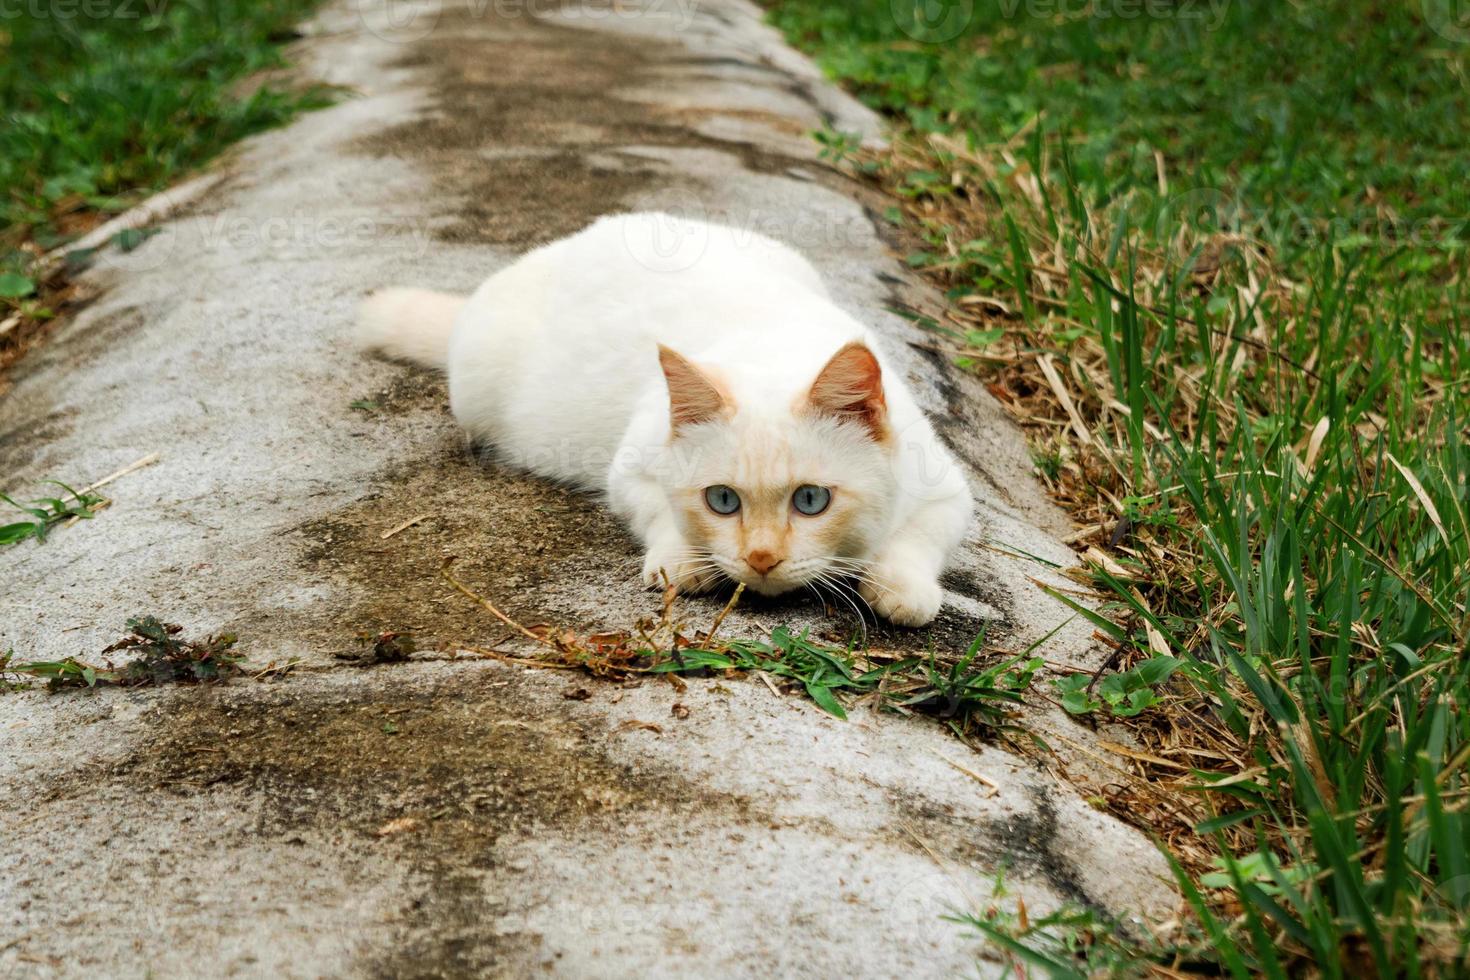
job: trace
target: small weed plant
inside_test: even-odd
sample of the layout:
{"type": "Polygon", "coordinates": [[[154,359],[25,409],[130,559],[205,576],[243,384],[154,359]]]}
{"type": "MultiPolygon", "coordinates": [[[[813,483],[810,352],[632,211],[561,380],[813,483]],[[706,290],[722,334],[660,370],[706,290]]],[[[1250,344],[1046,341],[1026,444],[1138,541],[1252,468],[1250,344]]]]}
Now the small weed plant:
{"type": "Polygon", "coordinates": [[[25,520],[0,525],[0,546],[16,544],[27,540],[44,541],[50,530],[58,524],[75,519],[91,519],[98,508],[106,502],[102,496],[86,491],[79,492],[59,481],[46,481],[66,491],[67,498],[41,497],[22,503],[0,492],[0,500],[15,510],[28,516],[25,520]]]}
{"type": "Polygon", "coordinates": [[[162,622],[152,615],[128,619],[129,635],[104,649],[103,655],[126,652],[132,656],[122,667],[114,667],[109,660],[103,668],[70,657],[60,661],[16,661],[12,652],[0,656],[0,682],[12,690],[24,687],[29,680],[41,680],[52,692],[74,688],[90,689],[100,686],[138,687],[183,683],[214,682],[240,672],[243,658],[231,650],[236,642],[235,634],[221,633],[196,642],[182,638],[182,627],[162,622]]]}

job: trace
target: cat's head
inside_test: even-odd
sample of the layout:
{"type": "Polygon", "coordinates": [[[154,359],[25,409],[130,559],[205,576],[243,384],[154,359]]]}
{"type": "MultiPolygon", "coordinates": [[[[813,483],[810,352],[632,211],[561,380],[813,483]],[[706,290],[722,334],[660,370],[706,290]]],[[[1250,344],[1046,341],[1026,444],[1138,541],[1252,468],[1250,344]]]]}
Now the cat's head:
{"type": "Polygon", "coordinates": [[[820,371],[793,390],[736,387],[717,371],[695,365],[671,349],[660,347],[660,360],[668,386],[671,419],[670,466],[662,470],[664,487],[692,553],[726,577],[773,596],[801,586],[854,576],[889,527],[897,489],[891,458],[892,445],[880,363],[866,345],[855,341],[838,350],[820,371]]]}

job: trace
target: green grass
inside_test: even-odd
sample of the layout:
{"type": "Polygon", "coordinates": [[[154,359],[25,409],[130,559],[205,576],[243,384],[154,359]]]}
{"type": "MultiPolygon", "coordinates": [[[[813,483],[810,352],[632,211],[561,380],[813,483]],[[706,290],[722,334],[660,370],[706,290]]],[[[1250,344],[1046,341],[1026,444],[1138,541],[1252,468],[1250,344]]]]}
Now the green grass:
{"type": "Polygon", "coordinates": [[[942,719],[959,738],[1005,733],[1043,661],[1034,651],[1066,623],[1019,652],[988,648],[983,629],[962,655],[933,653],[926,657],[898,657],[856,653],[854,644],[835,646],[780,626],[772,630],[768,639],[716,639],[721,624],[743,595],[745,586],[740,584],[707,630],[690,630],[674,616],[678,591],[671,585],[664,590],[659,617],[641,620],[636,630],[583,635],[564,629],[529,630],[454,575],[453,556],[441,566],[441,578],[462,595],[542,649],[539,655],[517,656],[464,644],[463,649],[496,659],[547,668],[583,670],[595,676],[621,679],[646,674],[701,676],[755,672],[800,686],[819,708],[840,719],[848,718],[844,698],[859,697],[900,714],[923,714],[942,719]]]}
{"type": "Polygon", "coordinates": [[[0,689],[23,689],[29,680],[43,680],[51,692],[67,689],[92,689],[98,686],[139,687],[178,683],[214,682],[239,672],[244,658],[231,649],[237,641],[234,634],[222,633],[196,642],[181,637],[182,628],[148,615],[127,620],[129,635],[103,650],[103,655],[127,650],[134,658],[120,668],[110,665],[100,667],[72,658],[59,661],[16,661],[13,652],[0,654],[0,689]]]}
{"type": "Polygon", "coordinates": [[[51,529],[59,523],[73,519],[91,519],[98,507],[106,502],[104,497],[86,490],[78,492],[61,481],[46,481],[64,490],[70,498],[46,497],[20,502],[0,492],[0,501],[26,516],[25,520],[0,525],[0,548],[28,540],[44,541],[51,529]]]}
{"type": "Polygon", "coordinates": [[[760,671],[798,683],[819,707],[838,718],[847,719],[846,711],[838,697],[838,693],[862,694],[876,692],[887,671],[883,668],[859,669],[849,651],[814,642],[805,635],[796,635],[780,626],[772,632],[769,642],[752,640],[732,640],[710,648],[673,649],[662,655],[650,653],[651,665],[646,668],[651,673],[686,674],[714,671],[760,671]]]}
{"type": "Polygon", "coordinates": [[[698,646],[647,654],[651,659],[647,672],[687,674],[708,671],[760,671],[797,683],[820,708],[841,719],[848,717],[839,695],[879,695],[882,705],[893,710],[929,715],[945,720],[962,736],[975,728],[993,730],[1005,727],[1043,662],[1029,649],[1008,657],[985,653],[985,634],[981,632],[962,656],[942,664],[937,656],[908,658],[859,668],[852,650],[821,643],[778,626],[767,641],[734,639],[707,648],[698,646]]]}
{"type": "MultiPolygon", "coordinates": [[[[1466,87],[1467,45],[1437,34],[1422,12],[1435,4],[1355,0],[1302,4],[1233,0],[1216,13],[1203,3],[1178,3],[1168,16],[1130,19],[1078,16],[1083,5],[1009,0],[976,4],[963,33],[942,44],[914,40],[934,35],[892,16],[905,5],[863,0],[845,5],[813,0],[782,0],[771,4],[774,21],[866,100],[917,130],[970,132],[983,142],[1003,141],[1042,114],[1051,131],[1066,134],[1077,172],[1100,178],[1102,195],[1156,181],[1155,149],[1166,153],[1175,189],[1220,188],[1286,237],[1301,230],[1295,223],[1331,221],[1336,230],[1420,229],[1441,240],[1464,237],[1470,210],[1470,155],[1465,152],[1470,96],[1466,87]]],[[[1122,8],[1127,0],[1102,0],[1096,9],[1122,8]]]]}
{"type": "Polygon", "coordinates": [[[146,0],[90,0],[82,3],[18,3],[0,23],[0,211],[0,304],[20,305],[37,285],[27,276],[29,255],[21,246],[48,250],[96,221],[96,215],[122,210],[140,193],[158,189],[242,137],[280,123],[302,108],[324,104],[320,90],[289,91],[267,83],[247,93],[238,86],[252,74],[281,64],[280,47],[294,36],[292,27],[315,7],[316,0],[191,0],[179,3],[151,3],[146,0]]]}
{"type": "MultiPolygon", "coordinates": [[[[1436,32],[1423,4],[1337,0],[1316,4],[1229,3],[1213,30],[1181,14],[1160,17],[1028,16],[1026,4],[978,4],[965,31],[939,45],[917,41],[894,20],[888,0],[778,0],[772,19],[896,125],[892,151],[864,155],[838,134],[823,134],[826,154],[888,185],[903,202],[890,213],[920,242],[909,261],[943,283],[954,305],[932,323],[937,339],[1024,413],[1042,476],[1083,525],[1092,525],[1100,626],[1116,647],[1120,673],[1106,690],[1064,680],[1060,695],[1079,713],[1107,711],[1151,745],[1192,745],[1221,753],[1183,780],[1154,769],[1148,779],[1199,814],[1193,834],[1172,834],[1181,882],[1209,941],[1193,954],[1231,976],[1286,976],[1313,964],[1322,975],[1449,976],[1470,970],[1470,772],[1470,323],[1465,244],[1470,195],[1470,46],[1436,32]],[[1059,406],[1059,386],[1076,406],[1077,420],[1059,406]],[[1214,854],[1214,871],[1200,867],[1201,847],[1214,854]],[[1162,686],[1143,674],[1173,672],[1162,686]]],[[[1146,824],[1155,812],[1118,812],[1146,824]]]]}

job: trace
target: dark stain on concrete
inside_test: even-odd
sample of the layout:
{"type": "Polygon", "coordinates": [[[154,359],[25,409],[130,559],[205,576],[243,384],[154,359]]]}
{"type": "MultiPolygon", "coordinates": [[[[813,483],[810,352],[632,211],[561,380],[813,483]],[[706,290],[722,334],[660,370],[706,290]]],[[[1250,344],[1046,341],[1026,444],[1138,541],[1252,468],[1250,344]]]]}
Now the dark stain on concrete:
{"type": "MultiPolygon", "coordinates": [[[[317,608],[290,628],[315,637],[318,649],[343,650],[360,632],[387,629],[412,631],[425,641],[493,643],[513,632],[444,582],[440,573],[445,557],[456,555],[455,574],[519,622],[585,630],[632,629],[633,622],[610,622],[570,594],[591,581],[633,597],[646,596],[646,614],[657,613],[660,599],[637,581],[642,555],[635,540],[597,498],[485,460],[459,443],[442,443],[407,464],[385,473],[371,492],[348,507],[295,529],[301,564],[311,580],[330,586],[335,598],[330,608],[317,608]],[[380,534],[423,512],[431,516],[385,541],[380,534]]],[[[817,635],[842,646],[856,638],[875,648],[963,649],[980,629],[980,621],[946,608],[932,625],[916,632],[878,621],[864,608],[862,618],[839,600],[820,601],[808,590],[775,597],[746,594],[733,624],[748,617],[771,622],[822,620],[817,635]]],[[[680,598],[680,620],[697,625],[711,622],[734,589],[729,585],[711,595],[680,598]]]]}
{"type": "Polygon", "coordinates": [[[375,407],[370,410],[370,415],[380,413],[391,415],[400,415],[413,411],[426,409],[447,412],[449,403],[447,383],[442,371],[404,363],[401,370],[382,388],[364,395],[363,399],[374,403],[375,407]]]}
{"type": "MultiPolygon", "coordinates": [[[[24,475],[25,469],[72,432],[78,409],[65,405],[64,393],[53,389],[46,377],[50,369],[60,365],[74,366],[107,356],[129,336],[143,327],[147,319],[136,307],[125,307],[83,320],[70,319],[12,368],[8,390],[0,388],[0,402],[4,409],[0,422],[0,489],[24,475]]],[[[78,474],[46,474],[36,474],[75,482],[79,486],[87,482],[78,474]]],[[[11,487],[25,494],[27,487],[11,487]]]]}
{"type": "MultiPolygon", "coordinates": [[[[540,713],[524,687],[535,682],[527,672],[471,663],[405,679],[395,671],[302,688],[297,684],[208,688],[159,699],[144,719],[149,733],[121,763],[81,770],[47,796],[75,804],[122,790],[178,801],[160,806],[160,813],[221,812],[236,814],[212,831],[286,843],[330,836],[343,850],[376,848],[410,869],[411,890],[385,927],[393,934],[389,953],[361,967],[371,977],[421,977],[501,975],[522,971],[538,957],[539,935],[486,928],[504,913],[492,896],[514,890],[517,871],[500,860],[496,847],[506,834],[605,836],[610,848],[630,841],[629,825],[696,829],[704,820],[770,823],[745,799],[709,790],[655,764],[629,765],[609,759],[596,742],[607,735],[605,721],[540,713]],[[416,820],[411,829],[385,835],[382,830],[393,820],[416,820]]],[[[658,845],[653,831],[637,831],[630,843],[651,849],[658,845]]]]}
{"type": "MultiPolygon", "coordinates": [[[[98,314],[83,321],[75,320],[67,324],[52,341],[47,353],[67,358],[71,363],[108,356],[112,351],[122,346],[122,342],[145,327],[148,319],[139,307],[128,306],[98,314]]],[[[38,367],[47,363],[43,360],[38,367]]]]}
{"type": "MultiPolygon", "coordinates": [[[[712,138],[694,130],[709,112],[653,105],[616,94],[636,85],[662,89],[680,82],[668,72],[681,67],[696,82],[704,64],[676,42],[562,25],[518,10],[480,16],[467,9],[446,10],[434,35],[417,43],[399,64],[433,74],[438,104],[433,114],[363,138],[359,148],[369,154],[410,157],[425,162],[454,208],[439,237],[454,242],[483,242],[523,249],[565,236],[604,214],[624,209],[637,194],[678,186],[697,195],[702,188],[688,176],[667,174],[659,161],[621,152],[630,147],[705,149],[732,154],[751,172],[779,174],[811,160],[791,158],[753,143],[712,138]]],[[[720,115],[750,118],[782,132],[798,135],[801,128],[785,117],[751,110],[729,110],[720,115]]],[[[822,180],[845,186],[848,179],[823,167],[822,180]]]]}
{"type": "MultiPolygon", "coordinates": [[[[573,839],[644,852],[705,846],[708,827],[799,827],[818,836],[843,836],[827,819],[781,817],[760,799],[715,789],[684,774],[670,751],[630,763],[608,753],[615,725],[597,709],[546,697],[544,675],[480,661],[456,664],[416,664],[333,675],[98,697],[97,721],[110,720],[120,696],[144,706],[121,722],[129,732],[122,755],[73,765],[69,754],[27,803],[35,819],[57,823],[79,810],[104,812],[116,799],[153,799],[155,817],[145,830],[172,867],[209,867],[211,851],[233,847],[302,848],[302,856],[348,880],[372,882],[386,861],[405,871],[406,887],[371,924],[370,954],[350,972],[373,977],[520,976],[553,956],[534,929],[513,926],[528,910],[517,877],[537,870],[519,863],[524,840],[573,839]],[[413,824],[386,834],[393,820],[413,824]]],[[[907,850],[916,837],[981,869],[1033,869],[1072,900],[1087,900],[1069,864],[1047,850],[1057,820],[1044,795],[1035,798],[1039,813],[988,824],[917,794],[889,797],[899,818],[881,838],[907,850]]],[[[128,900],[106,876],[80,865],[90,901],[111,906],[128,900]]],[[[190,894],[188,875],[171,881],[162,908],[190,894]]]]}
{"type": "Polygon", "coordinates": [[[933,651],[944,656],[964,652],[983,630],[991,644],[1009,632],[1010,626],[1004,621],[987,620],[944,605],[936,618],[929,624],[916,630],[896,626],[881,620],[868,630],[868,646],[876,650],[914,650],[933,651]]]}
{"type": "Polygon", "coordinates": [[[986,460],[974,451],[978,443],[968,435],[975,427],[985,423],[975,410],[976,392],[964,392],[955,375],[956,369],[942,353],[926,348],[915,348],[931,367],[930,376],[948,411],[942,414],[931,414],[930,418],[936,433],[949,450],[983,481],[992,494],[1009,503],[1015,503],[1012,493],[1001,481],[997,480],[986,460]]]}
{"type": "Polygon", "coordinates": [[[1006,866],[1025,876],[1039,875],[1046,880],[1059,895],[1069,902],[1108,915],[1104,905],[1093,898],[1082,884],[1081,875],[1071,859],[1056,852],[1054,845],[1058,838],[1058,821],[1056,807],[1049,788],[1034,785],[1027,788],[1032,807],[1023,813],[1004,819],[990,819],[981,828],[981,838],[988,841],[989,848],[999,847],[1003,849],[1006,866]]]}
{"type": "MultiPolygon", "coordinates": [[[[993,461],[976,452],[980,444],[970,435],[978,426],[995,423],[993,418],[987,419],[978,410],[977,400],[988,397],[978,390],[979,385],[971,379],[961,377],[960,371],[944,354],[925,346],[911,346],[929,367],[924,380],[935,389],[946,409],[943,413],[929,413],[930,422],[941,442],[981,480],[991,494],[1014,506],[1015,500],[1011,490],[993,473],[993,461]]],[[[891,309],[906,310],[915,308],[905,295],[911,285],[896,276],[880,275],[879,279],[888,287],[887,305],[891,309]]],[[[888,246],[895,250],[915,243],[902,240],[900,230],[870,213],[870,220],[888,246]]]]}
{"type": "Polygon", "coordinates": [[[33,488],[22,480],[18,482],[19,476],[49,448],[72,432],[78,411],[74,408],[55,409],[47,410],[51,399],[43,397],[30,398],[31,392],[25,392],[26,404],[20,405],[18,411],[6,413],[7,428],[0,430],[0,481],[0,488],[21,496],[28,496],[33,488]]]}
{"type": "Polygon", "coordinates": [[[631,561],[634,545],[612,516],[593,498],[502,467],[483,465],[466,446],[453,441],[427,448],[412,461],[383,474],[373,491],[342,510],[296,528],[301,565],[310,579],[330,586],[337,599],[329,610],[314,610],[311,626],[333,650],[361,631],[387,629],[413,631],[425,640],[492,644],[511,631],[442,580],[440,572],[446,558],[457,556],[456,575],[527,626],[549,621],[572,628],[597,625],[561,618],[572,610],[548,608],[543,589],[553,583],[583,579],[594,570],[631,561]],[[381,534],[422,513],[430,516],[384,541],[381,534]]]}
{"type": "Polygon", "coordinates": [[[1010,619],[1012,596],[1002,588],[971,571],[959,568],[951,568],[943,573],[939,582],[943,588],[980,600],[998,610],[1006,621],[1010,619]]]}
{"type": "Polygon", "coordinates": [[[921,836],[940,852],[990,871],[1003,869],[1025,878],[1041,877],[1064,901],[1107,914],[1105,908],[1089,895],[1073,862],[1053,848],[1057,837],[1057,812],[1049,789],[1028,783],[1026,791],[1031,806],[1022,813],[978,820],[954,812],[954,808],[920,796],[891,800],[896,809],[915,826],[921,836]]]}
{"type": "Polygon", "coordinates": [[[769,65],[728,56],[711,57],[699,56],[686,56],[673,59],[670,64],[715,68],[731,68],[769,75],[774,78],[785,81],[786,76],[777,69],[769,65]]]}
{"type": "Polygon", "coordinates": [[[584,153],[569,150],[545,156],[503,159],[484,166],[501,188],[516,188],[516,206],[507,208],[504,198],[482,186],[464,198],[456,222],[440,234],[441,240],[452,242],[482,242],[520,247],[545,243],[578,231],[608,206],[654,184],[659,170],[648,161],[621,169],[592,164],[584,153]],[[537,215],[531,237],[527,238],[526,220],[537,215]]]}

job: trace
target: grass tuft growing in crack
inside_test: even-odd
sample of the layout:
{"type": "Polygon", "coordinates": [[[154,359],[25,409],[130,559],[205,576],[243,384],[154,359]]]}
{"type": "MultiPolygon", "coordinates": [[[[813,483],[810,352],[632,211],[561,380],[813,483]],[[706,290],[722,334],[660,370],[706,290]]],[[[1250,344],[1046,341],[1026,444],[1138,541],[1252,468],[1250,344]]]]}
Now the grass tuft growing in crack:
{"type": "Polygon", "coordinates": [[[31,680],[42,680],[52,692],[72,688],[90,689],[100,686],[138,687],[183,683],[213,682],[241,672],[243,657],[231,651],[237,640],[235,634],[221,633],[196,641],[181,638],[182,626],[162,622],[153,616],[141,616],[126,621],[130,634],[104,649],[102,655],[126,651],[135,656],[118,668],[109,660],[101,667],[72,658],[56,661],[15,661],[13,651],[0,656],[0,683],[12,689],[24,687],[31,680]]]}
{"type": "Polygon", "coordinates": [[[889,693],[889,705],[896,710],[926,715],[942,720],[957,734],[964,736],[976,725],[991,731],[1007,727],[1016,706],[1021,703],[1043,661],[1032,653],[1058,631],[1060,626],[1015,655],[998,657],[985,649],[986,632],[982,628],[963,655],[945,663],[935,651],[926,658],[912,658],[888,666],[898,689],[889,693]]]}
{"type": "Polygon", "coordinates": [[[1032,653],[1062,626],[1021,652],[1009,654],[986,647],[983,630],[963,655],[952,661],[936,652],[925,658],[883,659],[880,654],[815,642],[809,635],[777,626],[766,640],[718,639],[718,629],[744,592],[740,585],[707,631],[689,630],[674,615],[677,592],[671,585],[664,592],[659,615],[646,618],[632,631],[582,635],[569,630],[524,627],[454,575],[450,557],[441,570],[442,577],[460,593],[548,652],[540,658],[464,645],[467,651],[521,665],[558,669],[579,669],[598,677],[734,675],[751,672],[798,684],[819,708],[840,719],[848,717],[843,697],[855,697],[904,714],[927,714],[943,719],[960,738],[1004,731],[1043,661],[1032,653]]]}
{"type": "Polygon", "coordinates": [[[107,499],[87,489],[79,492],[58,480],[44,481],[59,487],[67,493],[69,498],[43,497],[21,503],[6,494],[0,493],[0,501],[29,516],[27,520],[0,525],[0,546],[16,544],[28,540],[44,541],[50,530],[58,524],[75,519],[91,519],[107,499]]]}
{"type": "Polygon", "coordinates": [[[411,633],[396,631],[380,631],[375,633],[367,632],[359,634],[358,639],[363,645],[363,649],[335,654],[336,658],[361,666],[371,666],[383,664],[407,662],[417,650],[417,641],[411,633]]]}
{"type": "Polygon", "coordinates": [[[813,642],[805,633],[798,635],[778,626],[767,641],[732,640],[706,647],[696,645],[683,648],[672,647],[664,656],[650,652],[649,673],[690,675],[717,672],[727,674],[751,671],[759,671],[798,683],[819,707],[838,718],[846,720],[847,714],[838,694],[867,694],[877,691],[892,667],[859,668],[851,651],[813,642]]]}

